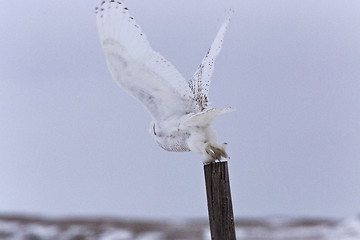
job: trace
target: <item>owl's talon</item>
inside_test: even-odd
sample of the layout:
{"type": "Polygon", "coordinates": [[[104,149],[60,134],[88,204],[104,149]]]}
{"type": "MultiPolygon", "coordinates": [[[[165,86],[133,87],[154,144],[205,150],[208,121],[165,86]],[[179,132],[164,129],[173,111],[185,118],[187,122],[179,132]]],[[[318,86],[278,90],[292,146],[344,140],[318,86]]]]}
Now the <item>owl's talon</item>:
{"type": "Polygon", "coordinates": [[[212,160],[213,161],[217,161],[215,160],[221,161],[221,158],[228,158],[228,157],[227,153],[222,149],[214,146],[210,144],[206,146],[205,151],[207,154],[212,160]]]}

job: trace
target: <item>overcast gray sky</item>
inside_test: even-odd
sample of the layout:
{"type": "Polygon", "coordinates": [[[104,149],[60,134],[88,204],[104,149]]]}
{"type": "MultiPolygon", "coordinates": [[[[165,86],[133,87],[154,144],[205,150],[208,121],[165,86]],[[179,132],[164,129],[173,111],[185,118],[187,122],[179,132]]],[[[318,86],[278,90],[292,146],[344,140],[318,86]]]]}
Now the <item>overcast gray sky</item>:
{"type": "MultiPolygon", "coordinates": [[[[126,4],[143,29],[153,47],[174,64],[187,79],[191,77],[206,52],[222,22],[225,8],[233,7],[235,13],[227,33],[223,50],[217,60],[209,97],[213,107],[235,106],[237,110],[216,120],[214,127],[218,133],[220,141],[228,142],[229,166],[235,217],[280,215],[345,217],[359,213],[360,197],[360,1],[356,0],[298,0],[188,1],[162,0],[131,0],[126,4]]],[[[206,217],[207,213],[203,172],[202,157],[194,153],[171,153],[160,149],[148,133],[151,117],[137,101],[118,88],[108,72],[97,34],[93,9],[98,1],[35,1],[7,1],[0,10],[0,212],[37,213],[48,215],[109,215],[127,217],[176,218],[206,217]]]]}

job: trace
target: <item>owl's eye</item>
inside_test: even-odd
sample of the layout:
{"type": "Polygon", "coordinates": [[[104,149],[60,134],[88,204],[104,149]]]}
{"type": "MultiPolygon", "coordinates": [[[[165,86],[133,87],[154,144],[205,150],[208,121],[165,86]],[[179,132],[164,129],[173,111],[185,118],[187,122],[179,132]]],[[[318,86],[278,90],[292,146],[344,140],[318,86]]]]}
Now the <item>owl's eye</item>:
{"type": "Polygon", "coordinates": [[[155,136],[156,134],[155,127],[155,123],[153,126],[153,130],[155,136]]]}

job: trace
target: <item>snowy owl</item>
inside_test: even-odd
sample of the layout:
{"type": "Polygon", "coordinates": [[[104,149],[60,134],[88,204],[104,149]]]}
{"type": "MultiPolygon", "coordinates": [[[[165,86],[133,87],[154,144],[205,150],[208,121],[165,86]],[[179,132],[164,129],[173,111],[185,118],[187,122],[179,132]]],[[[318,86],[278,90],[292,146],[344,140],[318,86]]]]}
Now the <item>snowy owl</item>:
{"type": "Polygon", "coordinates": [[[210,80],[214,70],[215,57],[220,53],[225,32],[230,19],[230,14],[226,17],[211,46],[192,78],[187,82],[173,65],[158,53],[152,49],[144,33],[121,1],[113,0],[101,1],[100,6],[95,8],[97,26],[101,43],[110,73],[118,85],[140,101],[151,114],[153,121],[150,126],[150,133],[158,144],[165,150],[178,152],[191,151],[202,154],[204,164],[227,158],[226,143],[218,144],[216,132],[211,128],[211,124],[217,116],[232,111],[231,107],[220,109],[208,109],[208,95],[210,80]]]}

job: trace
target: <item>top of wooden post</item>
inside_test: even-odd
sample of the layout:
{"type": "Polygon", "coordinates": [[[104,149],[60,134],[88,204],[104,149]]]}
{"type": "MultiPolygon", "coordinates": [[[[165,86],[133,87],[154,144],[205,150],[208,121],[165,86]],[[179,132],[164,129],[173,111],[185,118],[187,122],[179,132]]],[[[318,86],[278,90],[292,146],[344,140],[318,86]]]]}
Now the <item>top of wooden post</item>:
{"type": "Polygon", "coordinates": [[[222,162],[215,162],[204,165],[204,170],[206,187],[209,218],[210,225],[211,235],[212,240],[236,240],[234,222],[232,203],[231,195],[227,161],[222,162]]]}

